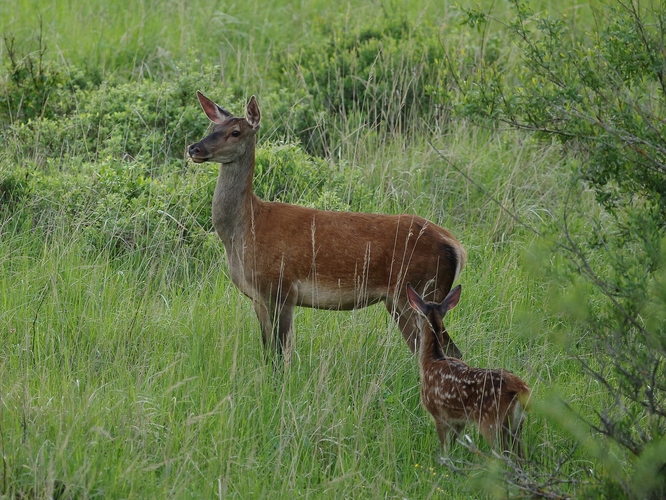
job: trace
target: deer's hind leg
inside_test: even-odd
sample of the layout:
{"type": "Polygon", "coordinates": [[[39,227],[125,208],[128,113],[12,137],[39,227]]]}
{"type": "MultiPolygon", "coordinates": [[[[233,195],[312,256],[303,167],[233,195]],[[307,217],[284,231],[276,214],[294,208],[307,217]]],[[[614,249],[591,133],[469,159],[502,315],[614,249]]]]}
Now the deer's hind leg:
{"type": "MultiPolygon", "coordinates": [[[[451,290],[452,282],[444,279],[443,279],[428,282],[432,285],[432,291],[429,290],[429,286],[425,286],[427,294],[423,296],[429,298],[427,299],[440,304],[447,296],[451,290]]],[[[445,328],[439,340],[440,345],[443,355],[453,357],[458,359],[462,359],[462,353],[445,328]]]]}
{"type": "MultiPolygon", "coordinates": [[[[417,319],[417,314],[409,304],[406,293],[406,283],[398,286],[391,296],[387,297],[385,302],[386,308],[398,325],[405,341],[412,352],[418,352],[419,346],[419,331],[417,319]]],[[[411,283],[419,294],[426,300],[440,302],[444,299],[450,290],[450,284],[447,286],[439,286],[432,279],[423,286],[419,283],[411,283]]],[[[439,338],[442,354],[454,357],[458,359],[462,359],[462,353],[450,337],[447,332],[443,332],[443,336],[439,338]]]]}
{"type": "Polygon", "coordinates": [[[419,336],[416,313],[406,304],[400,307],[391,300],[387,300],[385,304],[388,311],[398,325],[404,339],[412,353],[418,352],[419,344],[419,336]]]}
{"type": "Polygon", "coordinates": [[[524,418],[519,409],[519,411],[515,418],[507,418],[507,419],[501,430],[502,436],[502,451],[513,453],[518,461],[523,458],[525,458],[525,452],[522,440],[522,429],[524,422],[524,418]]]}
{"type": "MultiPolygon", "coordinates": [[[[406,292],[406,282],[398,282],[393,292],[386,297],[385,302],[385,306],[400,329],[403,337],[409,348],[413,353],[417,353],[419,349],[420,337],[419,332],[418,317],[416,313],[409,304],[406,292]]],[[[430,300],[432,295],[432,291],[428,291],[428,286],[423,286],[421,282],[413,282],[411,284],[417,292],[426,300],[430,300]]]]}

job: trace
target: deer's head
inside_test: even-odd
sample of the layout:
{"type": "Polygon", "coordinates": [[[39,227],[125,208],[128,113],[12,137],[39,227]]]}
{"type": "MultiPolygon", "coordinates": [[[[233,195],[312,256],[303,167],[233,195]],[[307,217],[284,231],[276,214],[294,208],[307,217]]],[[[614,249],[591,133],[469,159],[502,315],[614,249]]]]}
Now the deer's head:
{"type": "Polygon", "coordinates": [[[189,155],[194,162],[199,163],[208,161],[222,163],[231,163],[242,157],[248,152],[248,148],[254,148],[254,138],[260,126],[261,114],[255,97],[253,95],[247,105],[245,118],[237,117],[205,96],[197,90],[197,97],[206,115],[214,124],[212,132],[200,141],[189,146],[188,151],[189,155]]]}
{"type": "Polygon", "coordinates": [[[427,302],[423,300],[409,283],[407,285],[407,296],[411,307],[418,313],[417,322],[419,330],[421,336],[420,340],[422,348],[431,346],[434,343],[438,343],[441,354],[459,359],[462,359],[461,352],[450,337],[443,324],[443,319],[447,312],[453,308],[458,304],[461,292],[461,285],[459,285],[452,290],[441,303],[427,302]]]}

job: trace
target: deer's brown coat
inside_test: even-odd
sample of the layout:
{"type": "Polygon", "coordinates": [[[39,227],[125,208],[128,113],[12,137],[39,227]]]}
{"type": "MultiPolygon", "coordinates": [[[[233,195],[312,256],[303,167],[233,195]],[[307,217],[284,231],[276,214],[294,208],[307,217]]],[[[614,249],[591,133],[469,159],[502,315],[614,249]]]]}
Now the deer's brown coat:
{"type": "MultiPolygon", "coordinates": [[[[198,92],[199,99],[207,115],[215,124],[211,134],[188,148],[194,162],[215,161],[220,163],[219,174],[213,200],[213,224],[225,247],[231,278],[235,285],[252,300],[261,325],[265,345],[279,353],[289,345],[294,305],[339,310],[352,309],[383,301],[397,322],[408,345],[414,352],[417,343],[416,326],[405,295],[404,283],[410,281],[422,292],[439,301],[444,297],[465,265],[466,255],[464,248],[449,231],[415,215],[388,215],[326,211],[288,204],[262,201],[252,191],[255,155],[255,137],[260,121],[260,112],[254,96],[248,104],[245,118],[239,119],[198,92]]],[[[461,354],[452,341],[447,348],[456,356],[461,354]]]]}

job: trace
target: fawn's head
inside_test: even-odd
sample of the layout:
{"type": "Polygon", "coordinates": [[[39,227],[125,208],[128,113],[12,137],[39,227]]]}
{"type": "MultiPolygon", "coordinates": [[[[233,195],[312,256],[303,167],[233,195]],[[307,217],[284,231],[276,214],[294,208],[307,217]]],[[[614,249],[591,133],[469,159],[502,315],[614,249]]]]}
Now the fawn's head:
{"type": "Polygon", "coordinates": [[[188,152],[193,161],[197,163],[208,161],[222,163],[230,163],[245,155],[249,148],[254,148],[254,138],[260,126],[261,114],[256,100],[253,95],[247,105],[245,118],[236,117],[230,112],[206,97],[198,90],[197,97],[206,115],[214,124],[212,132],[200,141],[189,146],[188,152]]]}
{"type": "Polygon", "coordinates": [[[450,337],[443,324],[443,319],[447,312],[453,308],[458,304],[461,292],[461,285],[456,286],[445,298],[441,303],[429,302],[424,301],[409,283],[407,285],[407,297],[411,307],[418,313],[417,322],[420,334],[420,340],[422,348],[427,348],[431,342],[439,342],[442,354],[462,360],[462,356],[460,351],[450,337]]]}

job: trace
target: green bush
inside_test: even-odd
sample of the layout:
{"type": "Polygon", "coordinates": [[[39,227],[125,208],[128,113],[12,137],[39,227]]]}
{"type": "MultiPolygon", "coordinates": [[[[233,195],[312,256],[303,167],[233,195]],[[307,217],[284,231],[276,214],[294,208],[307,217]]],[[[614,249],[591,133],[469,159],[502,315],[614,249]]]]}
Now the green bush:
{"type": "MultiPolygon", "coordinates": [[[[0,167],[0,210],[8,214],[21,208],[31,223],[46,231],[64,220],[67,224],[81,228],[91,249],[119,251],[143,249],[160,252],[179,244],[195,245],[205,241],[212,230],[211,203],[216,181],[218,165],[208,163],[184,169],[173,160],[157,172],[150,163],[128,158],[121,160],[109,157],[92,162],[75,158],[63,158],[56,168],[39,168],[33,164],[19,169],[0,167]]],[[[362,182],[360,171],[329,163],[319,158],[309,156],[297,145],[285,143],[267,143],[257,148],[255,179],[255,192],[263,199],[296,203],[320,208],[345,210],[371,208],[374,193],[362,182]]]]}
{"type": "Polygon", "coordinates": [[[15,123],[7,133],[16,137],[15,145],[19,148],[14,152],[17,157],[34,156],[49,159],[67,157],[83,157],[89,160],[109,158],[121,159],[130,158],[156,166],[174,158],[183,158],[188,144],[197,140],[205,134],[209,122],[203,116],[195,97],[196,90],[201,86],[213,86],[210,82],[201,82],[201,75],[185,73],[174,82],[162,83],[146,80],[139,82],[114,85],[104,84],[92,90],[77,90],[73,97],[78,104],[77,111],[67,114],[15,123]]]}
{"type": "Polygon", "coordinates": [[[0,213],[3,212],[7,213],[11,211],[24,199],[29,195],[30,189],[30,176],[29,172],[22,169],[10,169],[0,168],[0,213]]]}
{"type": "Polygon", "coordinates": [[[174,79],[163,82],[147,79],[125,82],[110,78],[102,82],[94,67],[84,72],[68,65],[47,61],[44,56],[46,49],[40,34],[37,38],[37,50],[21,52],[13,37],[5,37],[5,75],[0,81],[0,124],[6,145],[5,152],[11,153],[15,162],[20,163],[27,158],[35,158],[40,165],[48,164],[53,165],[64,159],[79,158],[85,161],[113,158],[117,160],[131,159],[150,164],[152,168],[170,160],[185,157],[186,146],[204,135],[209,123],[203,116],[196,98],[196,89],[215,89],[219,68],[207,67],[196,70],[174,70],[174,79]]]}
{"type": "MultiPolygon", "coordinates": [[[[512,0],[517,15],[507,27],[523,54],[523,65],[507,76],[499,66],[487,68],[462,84],[463,97],[458,109],[464,114],[487,124],[490,119],[534,132],[537,137],[561,142],[563,155],[575,166],[573,173],[579,189],[549,229],[548,249],[537,264],[553,282],[554,314],[560,314],[588,334],[583,338],[569,338],[563,343],[585,374],[602,388],[605,398],[598,409],[571,408],[564,418],[582,423],[575,435],[600,466],[589,489],[592,494],[612,494],[640,498],[663,498],[666,488],[666,385],[664,327],[664,270],[666,266],[666,41],[666,13],[660,5],[616,1],[596,7],[594,31],[584,32],[564,15],[536,14],[519,0],[512,0]],[[589,214],[589,205],[579,204],[587,187],[593,188],[601,209],[589,214]],[[596,441],[588,439],[591,430],[596,441]],[[584,206],[587,213],[577,213],[584,206]]],[[[470,22],[488,20],[477,13],[469,16],[470,22]]]]}
{"type": "MultiPolygon", "coordinates": [[[[211,200],[217,175],[217,165],[208,164],[186,167],[186,146],[206,135],[209,124],[196,99],[196,89],[215,89],[215,70],[182,71],[170,82],[158,82],[147,79],[126,83],[106,81],[98,85],[79,86],[60,79],[65,69],[52,65],[47,67],[55,76],[48,90],[48,102],[66,96],[73,104],[51,107],[47,111],[7,122],[2,134],[5,146],[0,167],[0,209],[9,215],[21,208],[26,221],[48,232],[60,220],[81,227],[91,248],[118,251],[146,248],[167,248],[173,244],[198,242],[211,232],[211,200]]],[[[310,156],[295,144],[269,141],[257,148],[255,184],[257,193],[262,198],[332,209],[357,209],[371,204],[372,194],[360,180],[361,172],[344,164],[334,165],[320,158],[310,156]]],[[[279,123],[280,109],[272,110],[274,104],[289,101],[282,91],[269,96],[265,107],[279,123]]],[[[215,98],[232,109],[244,109],[245,98],[233,98],[226,90],[215,98]]],[[[10,77],[5,96],[15,91],[10,77]]],[[[262,135],[270,134],[270,130],[262,130],[262,135]]]]}
{"type": "Polygon", "coordinates": [[[266,143],[257,150],[254,185],[256,194],[261,198],[272,201],[281,201],[332,210],[372,210],[373,192],[361,178],[362,174],[358,169],[352,170],[347,163],[334,164],[320,158],[310,156],[297,145],[286,143],[266,143]]]}
{"type": "Polygon", "coordinates": [[[446,55],[440,34],[440,27],[424,22],[417,26],[402,19],[383,16],[377,19],[372,25],[356,28],[328,19],[320,19],[315,26],[315,35],[304,40],[296,48],[276,59],[273,70],[274,77],[281,87],[304,93],[298,96],[304,104],[292,112],[291,126],[296,128],[298,137],[309,151],[320,153],[332,150],[331,120],[336,118],[344,120],[354,115],[361,116],[364,124],[371,127],[383,125],[392,130],[410,128],[410,122],[422,118],[432,117],[442,112],[441,106],[447,104],[441,96],[450,84],[445,62],[446,55]]]}
{"type": "Polygon", "coordinates": [[[76,98],[74,94],[78,90],[96,87],[102,80],[96,69],[89,68],[85,71],[75,67],[57,64],[45,58],[47,47],[43,39],[41,27],[34,40],[29,39],[19,44],[14,36],[8,34],[3,37],[5,61],[3,75],[0,79],[0,126],[42,118],[51,118],[72,112],[76,106],[76,98]]]}
{"type": "Polygon", "coordinates": [[[666,14],[663,8],[613,2],[602,6],[594,12],[599,20],[597,31],[585,32],[565,16],[536,15],[519,0],[513,0],[516,17],[509,27],[509,32],[522,51],[524,64],[516,69],[512,76],[507,76],[500,65],[485,67],[472,78],[460,78],[465,96],[459,107],[464,114],[477,120],[481,117],[495,119],[523,129],[534,131],[542,137],[558,139],[572,152],[585,159],[582,176],[595,190],[598,201],[611,210],[630,205],[639,197],[656,204],[662,221],[666,221],[666,126],[663,118],[666,113],[666,14]]]}

